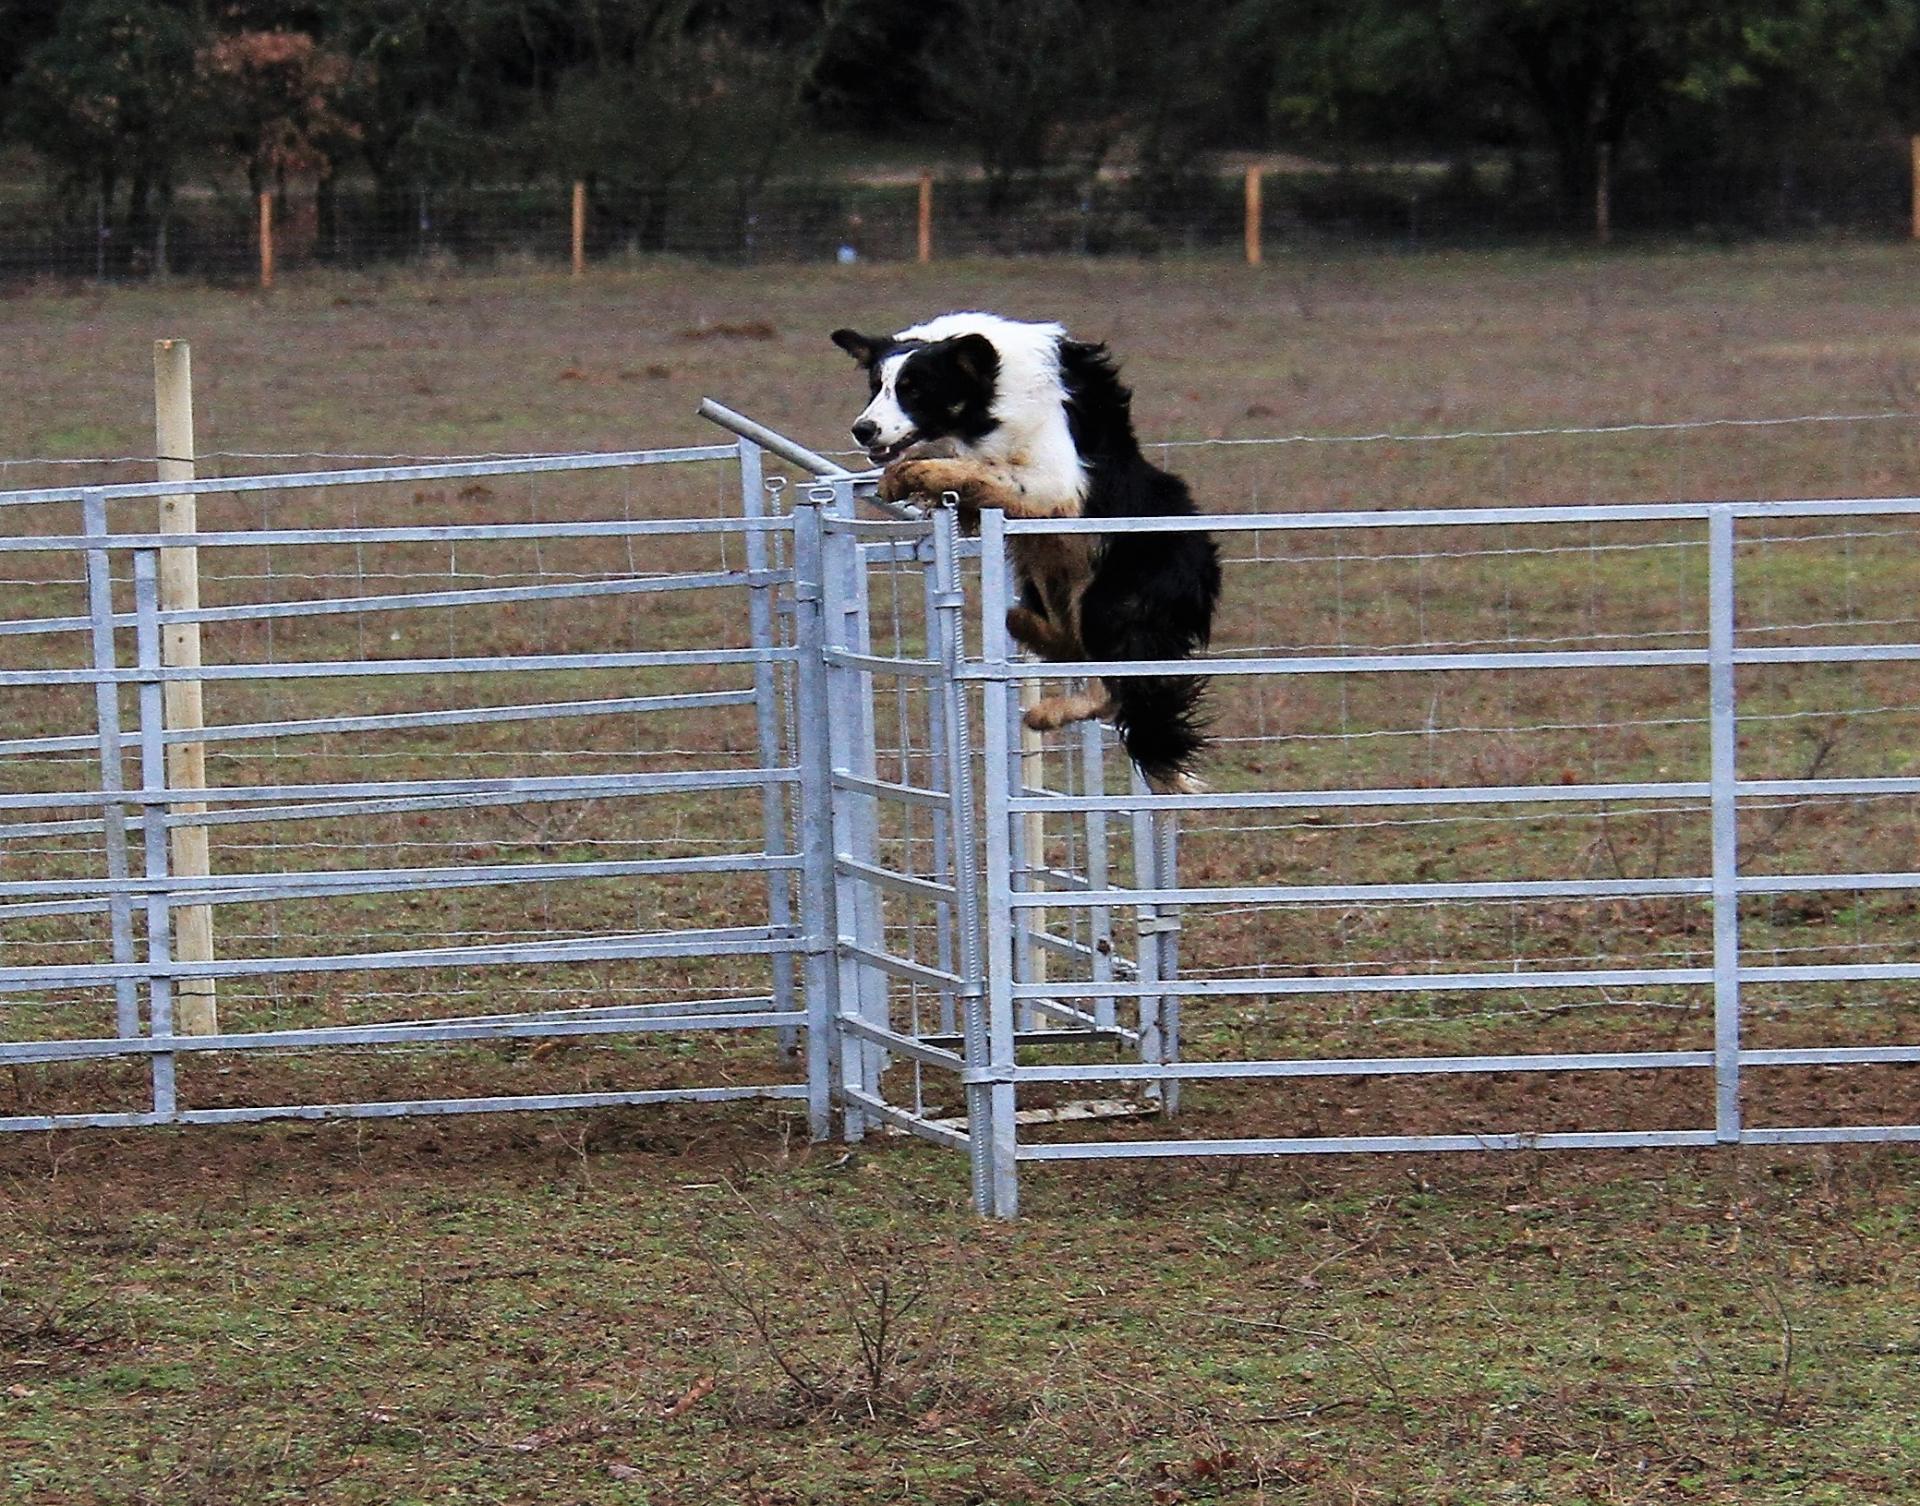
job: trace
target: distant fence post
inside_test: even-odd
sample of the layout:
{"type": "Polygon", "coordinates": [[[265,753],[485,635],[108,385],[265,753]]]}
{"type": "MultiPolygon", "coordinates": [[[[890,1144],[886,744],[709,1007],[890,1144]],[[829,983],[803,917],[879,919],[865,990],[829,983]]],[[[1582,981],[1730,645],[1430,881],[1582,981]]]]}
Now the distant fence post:
{"type": "Polygon", "coordinates": [[[272,288],[274,280],[274,258],[272,197],[270,192],[261,192],[258,198],[259,284],[263,291],[272,288]]]}
{"type": "Polygon", "coordinates": [[[932,214],[933,180],[931,171],[922,169],[919,180],[917,260],[922,266],[932,262],[932,214]]]}
{"type": "Polygon", "coordinates": [[[1596,241],[1601,245],[1609,245],[1611,238],[1611,145],[1604,141],[1597,144],[1595,151],[1594,206],[1594,230],[1596,241]]]}
{"type": "Polygon", "coordinates": [[[1915,134],[1910,139],[1911,169],[1911,228],[1910,233],[1913,240],[1920,241],[1920,134],[1915,134]]]}
{"type": "Polygon", "coordinates": [[[1250,166],[1245,173],[1245,261],[1250,266],[1260,266],[1263,258],[1262,235],[1262,170],[1257,166],[1250,166]]]}
{"type": "MultiPolygon", "coordinates": [[[[157,477],[162,481],[192,481],[196,472],[190,345],[182,340],[159,340],[154,349],[157,477]]],[[[161,612],[194,612],[200,607],[196,547],[178,547],[159,550],[158,606],[161,612]]],[[[175,1027],[184,1036],[218,1033],[214,979],[181,978],[175,988],[175,1027]]],[[[199,905],[173,908],[174,958],[182,963],[213,960],[212,907],[199,905]]],[[[172,874],[187,881],[210,873],[208,828],[201,826],[175,826],[169,834],[172,874]]],[[[198,731],[204,724],[201,683],[197,680],[168,680],[164,686],[164,727],[170,732],[198,731]]],[[[205,744],[185,741],[167,747],[165,763],[170,791],[205,790],[205,744]]],[[[198,668],[202,662],[199,623],[166,624],[161,630],[161,658],[164,666],[198,668]]],[[[197,532],[197,499],[190,493],[159,498],[158,529],[162,534],[197,532]]],[[[188,800],[165,808],[173,816],[205,812],[205,802],[188,800]]],[[[160,819],[161,808],[148,805],[148,820],[160,819]]]]}
{"type": "Polygon", "coordinates": [[[586,265],[586,250],[585,245],[587,202],[586,187],[584,180],[576,180],[572,186],[571,231],[571,255],[572,275],[577,278],[584,276],[586,265]]]}

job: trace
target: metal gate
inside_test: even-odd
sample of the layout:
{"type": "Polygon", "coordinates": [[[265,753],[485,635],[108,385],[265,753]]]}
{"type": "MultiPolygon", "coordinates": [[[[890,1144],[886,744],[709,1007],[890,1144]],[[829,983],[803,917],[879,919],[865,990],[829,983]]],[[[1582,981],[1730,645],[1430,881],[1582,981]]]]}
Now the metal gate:
{"type": "Polygon", "coordinates": [[[0,675],[13,726],[1,745],[0,1060],[14,1069],[0,1130],[444,1113],[759,1098],[803,1100],[816,1135],[828,1132],[828,1014],[806,897],[802,773],[788,730],[800,649],[774,612],[792,589],[791,520],[765,515],[757,448],[732,445],[0,494],[9,523],[0,643],[16,648],[0,675]],[[204,727],[168,716],[168,688],[199,683],[213,715],[204,727]],[[157,580],[185,559],[202,600],[163,611],[157,580]],[[152,509],[186,496],[200,503],[196,532],[155,532],[152,509]],[[190,626],[205,636],[206,661],[169,654],[162,638],[190,626]],[[186,776],[188,752],[212,762],[213,778],[186,776]],[[188,946],[192,921],[214,944],[188,946]]]}
{"type": "Polygon", "coordinates": [[[1920,957],[1909,919],[1920,779],[1907,769],[1915,498],[1211,515],[1230,562],[1222,639],[1207,664],[1221,726],[1214,792],[1153,796],[1093,724],[1041,738],[1022,730],[1022,698],[1046,679],[1178,672],[1178,664],[1043,664],[1020,658],[1005,633],[1009,542],[1027,533],[1178,530],[1178,520],[1023,522],[988,513],[971,539],[950,507],[869,509],[871,479],[713,404],[737,445],[2,494],[0,680],[12,724],[0,747],[0,1060],[13,1070],[0,1128],[37,1129],[766,1098],[804,1101],[813,1135],[904,1132],[969,1154],[979,1209],[1014,1214],[1021,1162],[1137,1157],[1920,1140],[1908,1076],[1877,1078],[1871,1105],[1820,1085],[1919,1062],[1920,957]],[[179,551],[198,554],[203,603],[164,606],[157,581],[179,551]],[[147,531],[141,509],[191,494],[210,520],[188,533],[147,531]],[[168,686],[200,683],[214,714],[203,728],[169,715],[168,686]],[[166,635],[201,628],[210,662],[182,662],[166,635]],[[1560,1101],[1551,1083],[1621,1085],[1560,1101]],[[803,478],[763,477],[767,453],[803,478]]]}

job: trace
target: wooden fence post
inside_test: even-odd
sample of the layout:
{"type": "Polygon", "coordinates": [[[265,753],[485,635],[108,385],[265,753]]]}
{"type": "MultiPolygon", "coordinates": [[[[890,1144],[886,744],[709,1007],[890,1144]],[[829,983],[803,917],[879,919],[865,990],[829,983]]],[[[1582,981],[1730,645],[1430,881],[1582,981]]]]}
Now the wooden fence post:
{"type": "Polygon", "coordinates": [[[1915,134],[1910,139],[1911,167],[1911,238],[1920,242],[1920,134],[1915,134]]]}
{"type": "Polygon", "coordinates": [[[1610,143],[1604,141],[1597,144],[1595,153],[1594,206],[1594,229],[1596,241],[1603,246],[1609,244],[1611,239],[1611,178],[1612,156],[1610,143]]]}
{"type": "Polygon", "coordinates": [[[586,269],[586,226],[587,204],[586,183],[576,179],[572,187],[571,232],[571,253],[572,275],[576,278],[583,277],[586,269]]]}
{"type": "Polygon", "coordinates": [[[259,285],[263,291],[271,289],[274,281],[274,256],[272,195],[268,192],[262,192],[258,199],[259,285]]]}
{"type": "Polygon", "coordinates": [[[922,169],[919,180],[917,260],[922,266],[932,262],[932,220],[933,180],[931,171],[922,169]]]}
{"type": "Polygon", "coordinates": [[[1251,165],[1246,171],[1245,184],[1245,261],[1250,266],[1260,266],[1263,258],[1262,235],[1262,169],[1251,165]]]}
{"type": "MultiPolygon", "coordinates": [[[[192,480],[196,474],[190,346],[181,340],[159,340],[154,349],[157,478],[163,482],[192,480]]],[[[161,612],[198,610],[197,548],[181,547],[159,550],[159,605],[161,612]]],[[[218,1029],[214,979],[178,979],[175,995],[176,1029],[183,1035],[213,1035],[218,1029]]],[[[201,905],[173,909],[174,957],[184,962],[213,960],[212,907],[201,905]]],[[[169,835],[172,873],[182,879],[204,878],[210,873],[208,827],[178,825],[169,835]]],[[[202,684],[196,680],[168,680],[164,687],[164,726],[173,733],[203,728],[202,684]]],[[[169,790],[205,790],[205,744],[190,742],[170,744],[165,752],[169,790]]],[[[161,658],[166,667],[197,667],[202,663],[200,627],[197,623],[168,624],[161,629],[161,658]]],[[[197,532],[197,500],[191,493],[160,498],[158,528],[162,534],[197,532]]],[[[205,812],[205,802],[187,800],[166,808],[173,815],[205,812]]],[[[149,806],[150,817],[158,817],[159,809],[149,806]]]]}

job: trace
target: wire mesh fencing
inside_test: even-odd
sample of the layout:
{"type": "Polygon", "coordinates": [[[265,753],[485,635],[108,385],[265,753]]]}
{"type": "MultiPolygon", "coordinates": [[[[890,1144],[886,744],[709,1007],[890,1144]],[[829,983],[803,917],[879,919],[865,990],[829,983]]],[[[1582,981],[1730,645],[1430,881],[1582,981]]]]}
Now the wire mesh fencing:
{"type": "MultiPolygon", "coordinates": [[[[916,173],[881,174],[836,181],[681,178],[583,181],[577,231],[572,182],[369,182],[344,175],[274,193],[269,211],[274,263],[284,268],[528,268],[615,263],[665,256],[744,264],[916,259],[924,223],[932,253],[942,259],[1013,256],[1239,256],[1250,212],[1243,175],[1198,165],[1178,172],[1062,171],[988,177],[956,170],[929,176],[925,203],[916,173]]],[[[1269,248],[1409,250],[1591,241],[1596,233],[1591,195],[1568,199],[1541,163],[1300,166],[1268,171],[1251,217],[1269,248]]],[[[1903,238],[1912,231],[1910,143],[1890,138],[1850,143],[1805,160],[1737,166],[1717,162],[1619,170],[1612,177],[1609,234],[1711,241],[1821,233],[1903,238]]],[[[260,206],[238,179],[187,184],[165,202],[109,203],[98,196],[20,187],[0,189],[0,279],[137,280],[179,275],[221,282],[252,280],[260,265],[260,206]]]]}

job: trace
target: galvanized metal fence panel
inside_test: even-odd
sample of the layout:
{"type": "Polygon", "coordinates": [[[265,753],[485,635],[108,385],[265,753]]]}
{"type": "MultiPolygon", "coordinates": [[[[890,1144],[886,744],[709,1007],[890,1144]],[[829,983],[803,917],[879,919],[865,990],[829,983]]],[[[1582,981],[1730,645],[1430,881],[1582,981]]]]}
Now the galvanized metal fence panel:
{"type": "Polygon", "coordinates": [[[400,1115],[757,1098],[804,1100],[816,1133],[826,1133],[829,1011],[817,979],[796,983],[819,919],[793,915],[810,827],[791,798],[808,777],[784,725],[802,660],[819,652],[796,617],[792,519],[768,514],[757,447],[745,444],[0,493],[12,529],[0,549],[13,562],[0,642],[19,644],[0,684],[22,706],[21,735],[0,741],[0,1059],[19,1068],[0,1129],[400,1115]],[[155,583],[161,548],[199,549],[209,600],[194,611],[160,611],[155,583]],[[190,493],[241,524],[161,536],[137,526],[138,503],[190,493]],[[192,678],[237,712],[201,730],[165,726],[161,689],[192,678]],[[221,1019],[215,1033],[181,1033],[173,992],[187,978],[219,979],[221,1019]],[[189,825],[222,834],[211,877],[169,874],[168,834],[189,825]],[[219,950],[211,961],[173,955],[174,916],[192,905],[214,908],[219,950]],[[168,776],[166,751],[191,742],[227,759],[209,789],[184,790],[168,776]],[[774,1036],[790,1050],[712,1047],[708,1065],[644,1048],[667,1036],[715,1042],[741,1032],[774,1036]],[[194,669],[161,661],[160,629],[188,621],[205,626],[212,661],[194,669]],[[471,521],[361,523],[359,510],[436,511],[452,482],[471,521]],[[509,479],[529,486],[527,522],[490,517],[509,479]],[[690,495],[718,501],[717,516],[675,515],[690,495]],[[75,692],[92,695],[92,727],[78,726],[75,692]],[[306,512],[301,527],[275,526],[275,507],[306,512]],[[740,603],[737,615],[692,607],[714,597],[740,603]],[[584,516],[541,517],[563,503],[584,516]]]}
{"type": "Polygon", "coordinates": [[[759,1098],[804,1101],[813,1134],[899,1132],[967,1153],[979,1209],[1014,1214],[1022,1162],[1137,1157],[1920,1140],[1907,1095],[1890,1093],[1879,1123],[1854,1099],[1772,1091],[1796,1071],[1859,1076],[1919,1061],[1920,956],[1900,918],[1920,878],[1903,852],[1920,785],[1900,753],[1909,693],[1913,497],[1249,512],[1205,519],[1230,558],[1222,639],[1205,663],[1220,720],[1215,790],[1155,796],[1097,725],[1023,735],[1022,692],[1049,679],[1190,672],[1189,663],[1036,663],[1007,638],[1010,545],[1025,534],[1183,531],[1186,520],[981,520],[974,539],[951,508],[871,507],[871,478],[712,403],[737,445],[0,493],[17,526],[0,538],[0,694],[22,709],[0,744],[0,1059],[19,1068],[0,1128],[191,1123],[759,1098]],[[199,547],[217,586],[194,612],[161,611],[154,584],[160,549],[199,547]],[[203,731],[166,726],[163,686],[191,677],[225,702],[203,731]],[[143,531],[136,505],[191,490],[208,503],[194,536],[143,531]],[[188,978],[220,979],[219,1033],[183,1034],[174,992],[188,978]],[[223,944],[211,963],[173,955],[173,917],[210,906],[223,944]],[[187,824],[216,834],[211,876],[170,875],[167,834],[187,824]],[[160,631],[192,620],[216,647],[198,670],[162,662],[160,631]],[[218,760],[209,790],[172,783],[165,754],[191,741],[218,760]],[[1620,1089],[1560,1103],[1550,1085],[1593,1076],[1620,1089]],[[499,516],[506,485],[529,487],[526,518],[499,516]],[[680,477],[720,477],[702,510],[680,477]]]}

